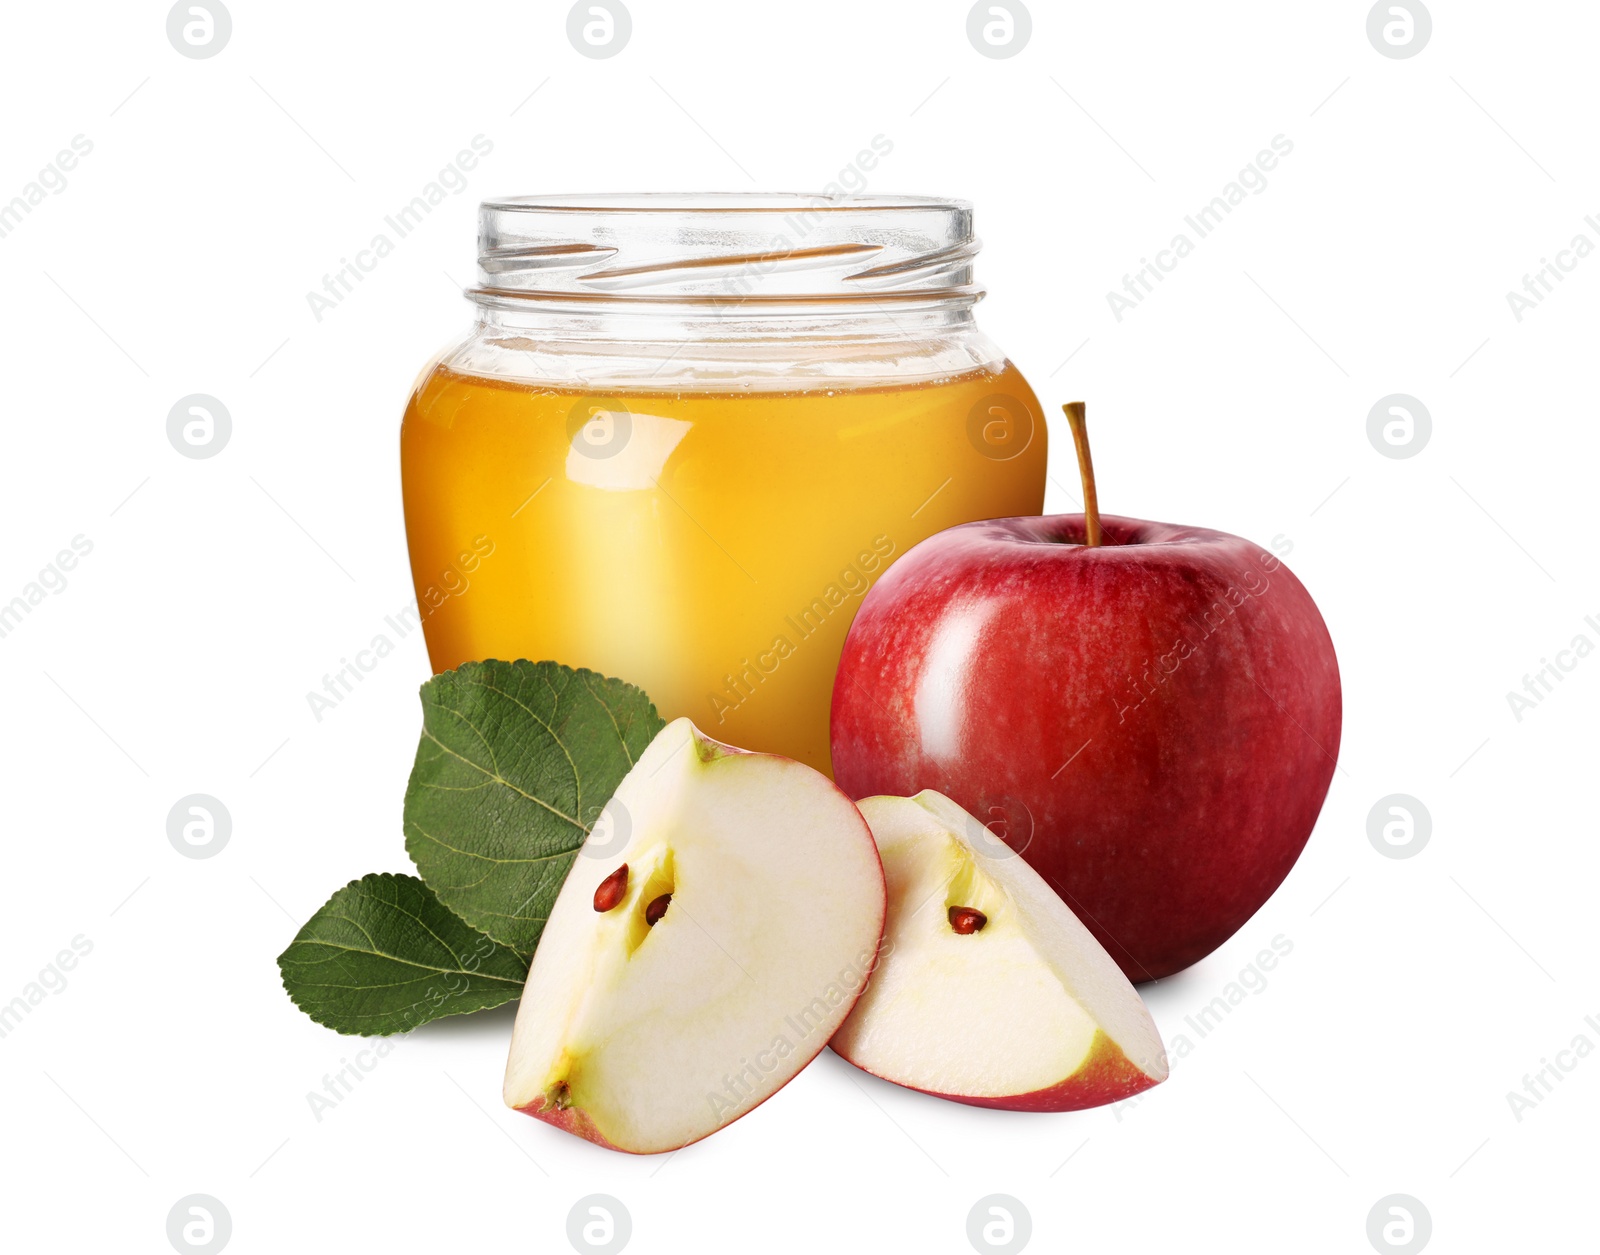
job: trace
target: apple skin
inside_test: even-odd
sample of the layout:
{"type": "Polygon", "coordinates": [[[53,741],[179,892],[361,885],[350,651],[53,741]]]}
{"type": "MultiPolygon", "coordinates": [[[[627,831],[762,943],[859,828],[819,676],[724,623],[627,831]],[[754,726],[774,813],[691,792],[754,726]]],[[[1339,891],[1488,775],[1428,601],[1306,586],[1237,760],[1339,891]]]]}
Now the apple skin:
{"type": "MultiPolygon", "coordinates": [[[[673,1153],[725,1129],[758,1109],[786,1087],[826,1049],[828,1044],[825,1040],[817,1049],[807,1056],[797,1072],[771,1093],[719,1126],[678,1145],[646,1150],[617,1145],[604,1136],[585,1112],[575,1108],[562,1109],[536,1102],[512,1109],[608,1150],[642,1156],[673,1153]]],[[[852,1010],[868,983],[864,980],[849,1005],[852,1010]]],[[[977,1101],[985,1105],[994,1105],[982,1100],[957,1099],[955,1101],[977,1101]]],[[[1060,1110],[1065,1108],[1024,1108],[1032,1110],[1060,1110]]],[[[1130,1063],[1124,1065],[1135,1072],[1130,1063]]],[[[1039,1091],[1045,1095],[1054,1091],[1039,1091]]]]}
{"type": "Polygon", "coordinates": [[[847,636],[833,694],[831,740],[835,780],[854,798],[937,789],[989,824],[1049,882],[1135,983],[1170,975],[1209,954],[1240,928],[1282,882],[1307,842],[1333,776],[1341,729],[1341,690],[1334,646],[1311,596],[1275,555],[1236,535],[1103,515],[1104,545],[1087,548],[1081,514],[992,520],[959,525],[925,540],[896,561],[866,597],[847,636]]]}
{"type": "MultiPolygon", "coordinates": [[[[1102,1030],[1096,1033],[1089,1055],[1076,1073],[1055,1085],[1023,1094],[988,1097],[954,1094],[912,1086],[904,1087],[947,1100],[982,1108],[1035,1112],[1059,1112],[1080,1110],[1125,1100],[1160,1083],[1162,1078],[1153,1077],[1138,1068],[1102,1030]]],[[[871,1075],[871,1070],[855,1062],[848,1051],[834,1045],[834,1052],[871,1075]]]]}
{"type": "Polygon", "coordinates": [[[616,1145],[603,1136],[584,1112],[574,1108],[559,1109],[553,1106],[544,1105],[541,1101],[517,1108],[513,1108],[536,1119],[591,1142],[605,1149],[627,1153],[656,1153],[652,1152],[635,1152],[616,1145]]]}
{"type": "Polygon", "coordinates": [[[937,1095],[961,1103],[988,1108],[1038,1112],[1056,1112],[1086,1109],[1129,1098],[1159,1083],[1159,1079],[1146,1074],[1130,1062],[1119,1048],[1102,1032],[1097,1032],[1089,1057],[1077,1073],[1056,1085],[1026,1094],[997,1097],[980,1097],[957,1095],[937,1095]]]}

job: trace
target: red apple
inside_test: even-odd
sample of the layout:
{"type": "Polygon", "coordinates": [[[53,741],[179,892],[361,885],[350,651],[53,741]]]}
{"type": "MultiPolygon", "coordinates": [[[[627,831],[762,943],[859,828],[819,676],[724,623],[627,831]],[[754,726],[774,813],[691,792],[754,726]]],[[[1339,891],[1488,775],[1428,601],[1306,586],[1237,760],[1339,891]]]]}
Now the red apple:
{"type": "Polygon", "coordinates": [[[1096,515],[1084,441],[1087,516],[1030,517],[966,523],[931,537],[901,556],[864,600],[847,637],[833,695],[831,734],[834,779],[853,798],[935,789],[994,826],[1053,887],[1134,982],[1162,977],[1202,959],[1240,928],[1281,883],[1306,843],[1330,784],[1341,731],[1341,689],[1333,644],[1311,596],[1275,555],[1225,532],[1096,515]],[[1103,525],[1105,544],[1084,543],[1095,524],[1103,525]]]}

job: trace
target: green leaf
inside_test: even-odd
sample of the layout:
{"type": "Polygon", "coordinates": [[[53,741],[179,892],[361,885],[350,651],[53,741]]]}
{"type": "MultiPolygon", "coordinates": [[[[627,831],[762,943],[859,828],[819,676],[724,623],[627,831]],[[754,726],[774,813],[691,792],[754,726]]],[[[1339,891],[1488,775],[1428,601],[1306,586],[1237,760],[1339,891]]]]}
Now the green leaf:
{"type": "Polygon", "coordinates": [[[484,661],[436,675],[421,688],[425,724],[405,798],[404,821],[407,850],[427,884],[467,923],[520,952],[531,954],[575,853],[619,783],[664,723],[643,691],[618,680],[552,663],[484,661]]]}
{"type": "Polygon", "coordinates": [[[424,883],[412,876],[373,873],[338,890],[300,931],[278,960],[285,988],[296,1005],[317,1022],[345,1034],[380,1035],[404,1032],[430,1020],[495,1007],[520,996],[529,960],[474,929],[450,912],[424,883]]]}

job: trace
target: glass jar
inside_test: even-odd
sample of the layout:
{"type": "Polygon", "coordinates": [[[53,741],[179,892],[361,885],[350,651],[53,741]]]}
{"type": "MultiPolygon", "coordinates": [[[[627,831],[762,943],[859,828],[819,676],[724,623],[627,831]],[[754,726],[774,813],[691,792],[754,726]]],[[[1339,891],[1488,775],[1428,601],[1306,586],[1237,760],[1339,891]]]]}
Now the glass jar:
{"type": "Polygon", "coordinates": [[[1028,383],[975,326],[972,213],[967,203],[907,197],[638,196],[512,198],[482,205],[475,328],[422,373],[404,416],[401,443],[404,504],[412,568],[432,664],[439,671],[472,659],[548,659],[622,678],[645,688],[665,718],[687,715],[712,736],[743,747],[787,754],[827,771],[830,694],[846,630],[865,593],[895,558],[932,533],[964,521],[1041,512],[1046,474],[1046,425],[1028,383]]]}

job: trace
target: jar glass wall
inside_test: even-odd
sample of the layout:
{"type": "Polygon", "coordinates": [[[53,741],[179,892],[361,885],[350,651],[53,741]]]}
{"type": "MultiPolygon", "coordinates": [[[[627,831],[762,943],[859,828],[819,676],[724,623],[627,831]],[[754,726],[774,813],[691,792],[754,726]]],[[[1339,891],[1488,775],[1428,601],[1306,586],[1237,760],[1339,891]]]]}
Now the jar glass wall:
{"type": "Polygon", "coordinates": [[[847,627],[867,590],[896,557],[936,530],[975,519],[1040,512],[1045,482],[1046,426],[1029,385],[975,327],[971,210],[965,204],[912,198],[710,197],[522,198],[482,206],[476,326],[422,375],[402,423],[402,470],[410,558],[434,670],[481,658],[552,659],[640,684],[667,718],[685,714],[715,738],[828,767],[828,718],[833,678],[847,627]]]}

